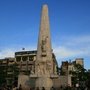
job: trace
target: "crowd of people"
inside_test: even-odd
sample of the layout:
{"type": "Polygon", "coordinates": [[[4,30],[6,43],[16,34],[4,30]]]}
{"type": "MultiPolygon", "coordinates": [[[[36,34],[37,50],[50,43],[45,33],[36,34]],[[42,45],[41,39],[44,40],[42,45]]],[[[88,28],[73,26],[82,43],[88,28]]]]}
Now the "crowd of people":
{"type": "MultiPolygon", "coordinates": [[[[57,88],[53,87],[52,86],[50,90],[90,90],[90,88],[88,87],[75,87],[65,86],[67,87],[63,86],[61,86],[57,88]]],[[[0,87],[0,90],[24,90],[22,87],[21,83],[19,86],[20,87],[12,86],[13,87],[8,86],[4,86],[0,87]]],[[[40,87],[35,87],[37,88],[33,87],[28,90],[46,90],[45,89],[45,87],[43,87],[40,89],[38,88],[40,87]]]]}

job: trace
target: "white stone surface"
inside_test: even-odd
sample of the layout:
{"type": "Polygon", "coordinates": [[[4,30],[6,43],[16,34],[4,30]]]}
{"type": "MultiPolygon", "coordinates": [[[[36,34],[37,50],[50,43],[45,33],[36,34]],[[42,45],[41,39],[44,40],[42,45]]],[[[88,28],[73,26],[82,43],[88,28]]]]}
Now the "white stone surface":
{"type": "Polygon", "coordinates": [[[37,79],[36,82],[36,87],[39,87],[40,90],[42,90],[42,86],[43,88],[44,86],[45,90],[50,90],[50,89],[53,85],[53,83],[51,79],[46,77],[41,77],[37,79]]]}
{"type": "Polygon", "coordinates": [[[39,87],[40,90],[42,90],[42,87],[46,88],[44,89],[47,90],[51,90],[49,89],[53,86],[53,82],[51,78],[50,79],[50,75],[54,73],[53,70],[53,66],[52,51],[51,43],[50,34],[49,20],[48,13],[48,9],[47,5],[43,5],[42,10],[41,17],[41,21],[39,35],[38,44],[37,51],[37,55],[35,65],[36,65],[35,68],[35,74],[37,74],[38,78],[37,77],[35,87],[39,87]]]}
{"type": "Polygon", "coordinates": [[[18,88],[21,84],[22,90],[30,90],[30,81],[29,76],[25,75],[19,75],[18,78],[18,88]]]}

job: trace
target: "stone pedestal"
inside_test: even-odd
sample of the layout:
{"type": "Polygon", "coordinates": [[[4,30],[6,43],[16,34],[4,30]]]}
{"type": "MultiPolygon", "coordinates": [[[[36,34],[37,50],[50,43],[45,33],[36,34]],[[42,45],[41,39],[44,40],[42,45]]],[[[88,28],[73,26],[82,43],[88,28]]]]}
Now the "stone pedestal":
{"type": "Polygon", "coordinates": [[[30,81],[29,76],[25,75],[22,75],[22,74],[18,76],[18,89],[20,86],[21,85],[22,90],[30,90],[30,81]]]}
{"type": "Polygon", "coordinates": [[[53,85],[52,79],[51,79],[48,77],[47,77],[43,76],[45,77],[40,77],[36,79],[36,83],[35,87],[38,88],[40,89],[38,90],[42,90],[42,88],[45,88],[45,90],[50,90],[53,85]]]}
{"type": "Polygon", "coordinates": [[[48,75],[44,74],[46,75],[34,74],[32,75],[30,75],[31,80],[32,79],[35,79],[35,86],[36,90],[38,90],[39,87],[39,90],[42,90],[42,88],[45,88],[45,90],[51,90],[52,87],[54,87],[53,83],[53,79],[57,79],[58,77],[58,75],[53,75],[55,74],[50,75],[46,74],[48,75]]]}

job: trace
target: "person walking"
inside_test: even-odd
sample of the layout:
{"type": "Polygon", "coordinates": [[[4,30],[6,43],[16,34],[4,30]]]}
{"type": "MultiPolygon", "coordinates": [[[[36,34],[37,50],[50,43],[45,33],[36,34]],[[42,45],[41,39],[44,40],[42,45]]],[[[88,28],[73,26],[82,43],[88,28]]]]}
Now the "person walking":
{"type": "Polygon", "coordinates": [[[19,90],[22,90],[22,87],[20,83],[19,90]]]}

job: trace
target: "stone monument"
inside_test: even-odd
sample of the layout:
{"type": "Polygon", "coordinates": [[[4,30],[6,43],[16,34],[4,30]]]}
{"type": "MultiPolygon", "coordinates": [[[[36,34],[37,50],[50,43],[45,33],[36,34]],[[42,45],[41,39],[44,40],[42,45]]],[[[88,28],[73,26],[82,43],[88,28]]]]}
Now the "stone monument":
{"type": "Polygon", "coordinates": [[[50,90],[53,86],[53,78],[57,78],[59,76],[54,74],[56,74],[56,71],[54,69],[54,64],[52,54],[52,49],[51,45],[50,32],[49,20],[48,11],[48,7],[47,5],[43,5],[41,15],[41,19],[40,28],[38,40],[37,52],[35,64],[35,73],[30,75],[31,80],[32,78],[35,79],[35,88],[39,88],[39,90],[45,90],[43,89],[48,90],[50,90]]]}
{"type": "Polygon", "coordinates": [[[43,5],[42,10],[41,17],[41,21],[39,35],[38,41],[37,52],[36,60],[35,65],[35,74],[37,78],[36,79],[35,83],[35,87],[39,88],[39,90],[42,90],[42,88],[45,88],[45,90],[50,90],[50,89],[53,85],[53,80],[52,82],[51,75],[55,74],[54,73],[53,66],[52,51],[51,43],[50,34],[49,20],[48,13],[48,9],[47,5],[43,5]]]}
{"type": "Polygon", "coordinates": [[[35,72],[37,74],[39,75],[37,76],[44,75],[48,75],[53,74],[53,66],[52,53],[51,42],[50,35],[49,20],[48,13],[48,9],[47,5],[43,5],[41,16],[41,21],[39,35],[38,41],[37,54],[36,63],[35,67],[36,65],[35,72]]]}

